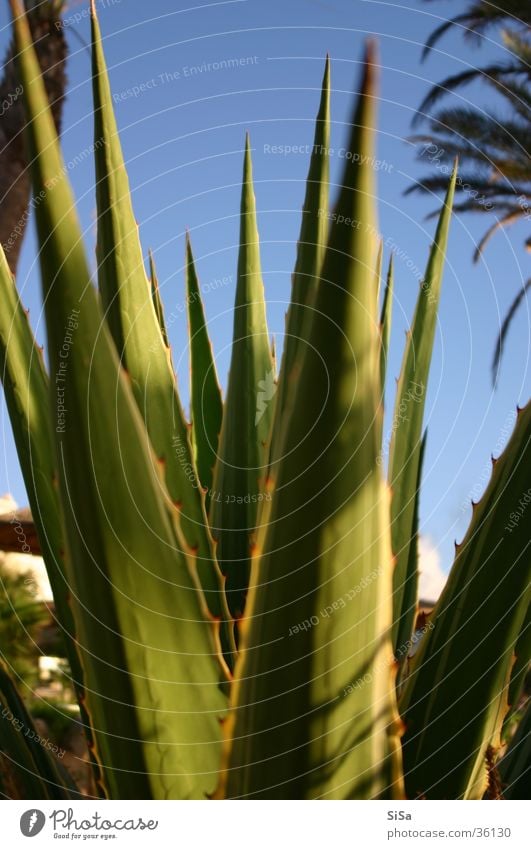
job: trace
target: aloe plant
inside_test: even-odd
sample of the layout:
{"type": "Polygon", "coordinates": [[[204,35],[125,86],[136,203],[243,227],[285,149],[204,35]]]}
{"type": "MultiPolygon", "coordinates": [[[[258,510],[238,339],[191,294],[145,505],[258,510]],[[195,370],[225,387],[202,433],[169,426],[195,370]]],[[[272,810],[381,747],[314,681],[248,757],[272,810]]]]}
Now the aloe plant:
{"type": "MultiPolygon", "coordinates": [[[[520,692],[528,645],[529,535],[523,520],[507,533],[507,517],[525,487],[531,452],[531,405],[519,412],[513,435],[474,514],[439,603],[424,627],[420,649],[412,659],[403,648],[416,639],[419,490],[424,446],[423,413],[450,219],[455,172],[439,221],[407,342],[397,395],[388,477],[384,471],[383,396],[394,297],[392,266],[380,298],[382,253],[376,221],[374,155],[378,73],[374,45],[369,43],[349,140],[350,155],[333,212],[329,212],[330,62],[326,61],[287,323],[286,343],[278,376],[267,327],[249,139],[245,150],[233,350],[226,398],[220,392],[189,234],[185,244],[191,368],[191,423],[187,422],[177,386],[153,257],[148,280],[130,196],[95,9],[91,7],[98,222],[98,296],[91,283],[75,207],[23,10],[11,0],[20,76],[23,82],[34,191],[42,197],[36,213],[48,340],[48,372],[33,337],[4,257],[0,258],[0,367],[18,452],[51,583],[102,798],[482,798],[502,749],[501,728],[520,692]],[[404,402],[413,412],[401,417],[404,402]]],[[[46,750],[27,749],[13,724],[2,724],[0,743],[28,796],[69,797],[76,792],[46,750]]],[[[0,707],[30,723],[9,671],[1,668],[0,707]]],[[[500,763],[514,797],[523,765],[512,747],[500,763]]]]}

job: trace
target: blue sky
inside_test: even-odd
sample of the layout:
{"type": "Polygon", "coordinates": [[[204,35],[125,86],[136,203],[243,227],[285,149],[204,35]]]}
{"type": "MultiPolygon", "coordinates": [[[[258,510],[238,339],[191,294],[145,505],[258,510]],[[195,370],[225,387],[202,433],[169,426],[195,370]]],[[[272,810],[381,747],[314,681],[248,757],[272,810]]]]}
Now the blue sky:
{"type": "MultiPolygon", "coordinates": [[[[183,400],[188,404],[188,375],[183,268],[185,227],[190,229],[222,385],[227,382],[237,258],[239,196],[245,130],[250,130],[270,331],[281,340],[309,157],[304,154],[271,154],[271,145],[311,145],[325,53],[332,57],[332,147],[339,151],[345,143],[364,39],[370,34],[378,37],[382,69],[378,156],[385,164],[378,174],[380,227],[383,237],[396,246],[395,316],[390,355],[387,415],[390,409],[407,329],[435,225],[424,216],[440,203],[439,199],[402,195],[405,189],[430,170],[417,161],[409,137],[411,118],[432,81],[500,55],[500,44],[487,38],[477,50],[456,31],[447,35],[425,64],[420,62],[422,43],[439,22],[463,8],[460,1],[390,3],[386,0],[233,0],[226,2],[101,0],[97,4],[121,134],[143,246],[154,250],[183,400]]],[[[530,321],[528,303],[521,310],[510,333],[497,392],[490,385],[490,363],[496,334],[507,307],[529,273],[530,258],[521,247],[527,230],[523,223],[491,241],[479,266],[472,265],[472,251],[486,224],[471,217],[454,217],[427,403],[428,440],[421,500],[421,530],[438,549],[445,570],[451,565],[454,539],[461,539],[470,517],[470,494],[477,498],[487,482],[490,453],[499,454],[511,429],[516,405],[527,402],[531,386],[529,361],[530,321]]],[[[70,171],[91,261],[94,265],[95,207],[92,159],[87,154],[92,138],[88,4],[74,1],[65,14],[70,48],[69,85],[62,134],[65,162],[75,163],[70,171]]],[[[45,343],[33,225],[24,245],[17,281],[40,343],[45,343]]],[[[22,505],[27,500],[2,399],[1,426],[0,494],[9,490],[22,505]]],[[[484,90],[478,85],[461,93],[475,104],[493,106],[484,90]]],[[[0,8],[1,48],[10,40],[6,4],[0,8]]],[[[331,159],[332,183],[337,182],[344,163],[338,155],[331,159]]]]}

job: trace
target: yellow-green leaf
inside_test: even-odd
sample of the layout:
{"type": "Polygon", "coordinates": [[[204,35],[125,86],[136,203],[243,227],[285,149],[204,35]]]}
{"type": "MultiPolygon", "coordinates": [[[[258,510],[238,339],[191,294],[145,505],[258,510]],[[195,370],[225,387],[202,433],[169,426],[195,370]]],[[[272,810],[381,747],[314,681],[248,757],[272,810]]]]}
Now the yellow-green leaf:
{"type": "Polygon", "coordinates": [[[418,572],[416,558],[411,553],[411,547],[416,545],[414,517],[416,506],[423,418],[426,399],[428,379],[433,348],[448,236],[457,172],[456,164],[447,192],[429,257],[425,277],[420,288],[411,330],[408,334],[397,389],[392,428],[389,465],[389,480],[392,492],[391,517],[392,550],[396,560],[393,576],[393,642],[396,649],[410,639],[415,619],[417,604],[418,572]]]}
{"type": "Polygon", "coordinates": [[[348,149],[360,164],[346,167],[318,287],[308,349],[313,353],[302,358],[293,405],[299,413],[288,418],[268,525],[260,530],[254,561],[248,609],[242,623],[243,647],[235,672],[236,683],[229,732],[231,736],[223,792],[230,798],[315,798],[338,799],[389,798],[402,795],[398,720],[394,691],[394,667],[391,642],[391,566],[388,492],[379,468],[379,330],[373,271],[376,255],[373,158],[376,84],[373,49],[370,45],[348,149]],[[361,222],[358,229],[339,222],[347,219],[361,222]]]}
{"type": "Polygon", "coordinates": [[[192,442],[196,465],[201,483],[206,489],[206,504],[208,509],[212,487],[213,471],[217,456],[223,409],[222,395],[218,380],[213,352],[209,336],[189,235],[187,232],[186,241],[186,271],[190,356],[190,386],[192,429],[192,442]]]}
{"type": "Polygon", "coordinates": [[[241,208],[240,243],[234,321],[232,354],[219,445],[219,455],[215,470],[210,512],[212,532],[218,543],[217,553],[220,566],[227,579],[226,590],[230,611],[237,617],[243,613],[249,578],[251,543],[256,524],[257,506],[265,498],[266,456],[276,392],[276,380],[268,333],[261,267],[249,136],[246,137],[241,208]]]}
{"type": "Polygon", "coordinates": [[[524,514],[512,528],[509,517],[531,495],[529,476],[531,461],[531,403],[519,413],[514,432],[502,456],[495,462],[491,480],[480,502],[474,506],[472,521],[463,542],[457,547],[455,561],[444,590],[429,620],[425,635],[413,660],[400,702],[406,730],[403,740],[404,768],[408,797],[481,799],[486,786],[488,749],[499,750],[501,725],[508,708],[507,696],[516,645],[530,602],[529,524],[524,514]]]}
{"type": "Polygon", "coordinates": [[[203,798],[215,788],[220,748],[219,717],[223,715],[225,700],[219,688],[220,668],[212,626],[195,573],[195,562],[174,518],[128,378],[122,370],[90,277],[72,195],[25,16],[19,2],[12,0],[18,61],[28,119],[28,141],[34,193],[42,198],[36,209],[39,252],[49,348],[51,405],[68,554],[66,560],[80,655],[86,687],[86,708],[91,718],[96,754],[102,769],[106,792],[114,798],[203,798]],[[75,330],[67,340],[67,329],[75,330]]]}

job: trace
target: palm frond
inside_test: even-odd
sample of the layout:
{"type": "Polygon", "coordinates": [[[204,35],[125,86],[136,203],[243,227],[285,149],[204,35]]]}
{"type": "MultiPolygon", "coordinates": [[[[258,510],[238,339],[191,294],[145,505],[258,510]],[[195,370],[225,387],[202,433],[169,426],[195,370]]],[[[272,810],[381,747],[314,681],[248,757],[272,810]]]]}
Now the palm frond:
{"type": "Polygon", "coordinates": [[[531,278],[529,278],[525,284],[515,297],[507,312],[499,333],[493,358],[491,370],[493,387],[496,385],[499,369],[499,365],[508,331],[516,313],[526,296],[527,292],[531,286],[531,278]]]}
{"type": "Polygon", "coordinates": [[[509,50],[517,56],[520,61],[529,67],[531,64],[531,46],[526,38],[522,36],[522,34],[512,29],[502,30],[502,38],[509,50]]]}
{"type": "Polygon", "coordinates": [[[515,110],[520,117],[525,121],[529,122],[531,119],[531,91],[528,83],[513,79],[495,79],[493,78],[488,80],[489,84],[504,98],[508,101],[510,107],[515,110]]]}
{"type": "Polygon", "coordinates": [[[509,22],[512,27],[525,27],[531,25],[531,6],[522,4],[521,0],[497,0],[496,4],[483,0],[477,0],[471,4],[468,10],[440,24],[430,35],[425,44],[422,56],[424,60],[439,40],[452,28],[457,26],[463,29],[465,34],[468,38],[478,38],[489,29],[502,23],[509,22]]]}
{"type": "Polygon", "coordinates": [[[471,18],[470,13],[463,13],[453,18],[446,21],[439,25],[430,35],[427,40],[423,49],[422,60],[424,61],[438,41],[442,38],[442,36],[454,26],[469,27],[471,18]]]}
{"type": "Polygon", "coordinates": [[[498,230],[506,228],[521,218],[525,214],[521,208],[517,208],[510,211],[502,217],[497,219],[487,230],[477,245],[473,255],[474,262],[478,262],[486,245],[498,230]]]}
{"type": "Polygon", "coordinates": [[[491,160],[501,153],[509,154],[512,160],[522,163],[529,173],[531,144],[531,123],[509,118],[505,119],[492,113],[482,113],[471,107],[458,107],[438,110],[431,122],[432,129],[436,135],[445,134],[452,140],[458,139],[458,143],[463,149],[475,154],[480,159],[491,160]]]}
{"type": "Polygon", "coordinates": [[[481,78],[487,82],[498,81],[503,78],[521,74],[523,69],[519,64],[513,63],[502,64],[498,63],[481,68],[472,68],[457,74],[452,75],[433,85],[421,103],[413,120],[414,125],[424,119],[434,105],[446,95],[481,78]]]}

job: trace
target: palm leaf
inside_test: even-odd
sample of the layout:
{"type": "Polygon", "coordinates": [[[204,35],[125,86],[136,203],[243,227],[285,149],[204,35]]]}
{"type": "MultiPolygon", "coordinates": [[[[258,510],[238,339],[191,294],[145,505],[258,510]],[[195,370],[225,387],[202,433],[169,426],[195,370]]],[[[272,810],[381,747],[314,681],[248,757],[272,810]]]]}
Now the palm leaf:
{"type": "Polygon", "coordinates": [[[495,385],[497,378],[499,366],[504,344],[513,319],[518,309],[526,296],[527,292],[531,286],[531,277],[516,295],[507,312],[499,333],[492,364],[491,370],[493,385],[495,385]]]}

